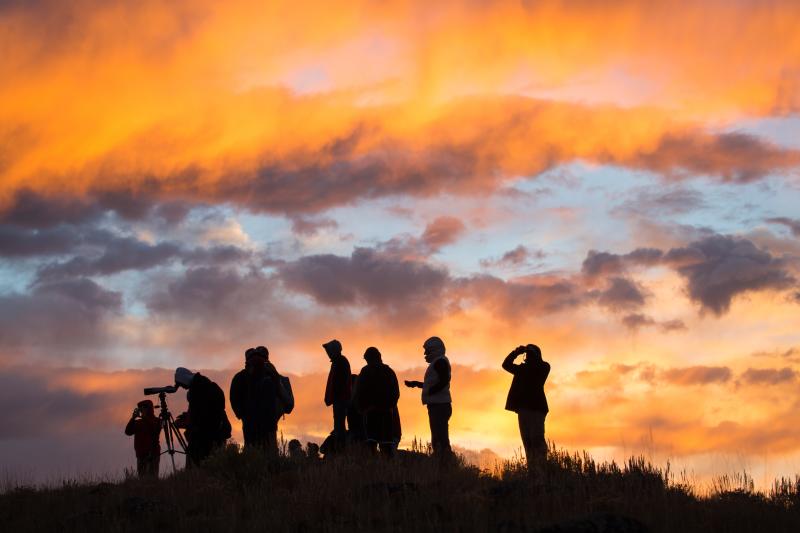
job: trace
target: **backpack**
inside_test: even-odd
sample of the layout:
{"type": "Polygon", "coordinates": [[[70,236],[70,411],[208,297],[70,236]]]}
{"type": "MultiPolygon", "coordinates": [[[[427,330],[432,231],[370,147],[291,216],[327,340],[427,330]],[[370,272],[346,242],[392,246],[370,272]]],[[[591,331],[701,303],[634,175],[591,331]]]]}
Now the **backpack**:
{"type": "Polygon", "coordinates": [[[280,416],[292,413],[294,406],[294,398],[291,383],[288,377],[279,375],[277,390],[277,410],[280,416]]]}

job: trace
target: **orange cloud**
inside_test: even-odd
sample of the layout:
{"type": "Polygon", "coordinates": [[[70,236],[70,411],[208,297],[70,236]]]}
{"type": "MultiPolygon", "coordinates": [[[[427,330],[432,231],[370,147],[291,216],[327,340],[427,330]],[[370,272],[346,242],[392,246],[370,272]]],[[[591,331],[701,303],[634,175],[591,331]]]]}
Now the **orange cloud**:
{"type": "Polygon", "coordinates": [[[449,1],[433,7],[412,2],[353,2],[353,10],[318,2],[277,4],[268,9],[251,3],[120,4],[85,1],[67,6],[56,3],[19,4],[0,12],[1,45],[11,59],[0,70],[4,83],[0,91],[0,196],[6,210],[23,188],[54,196],[122,192],[130,196],[231,202],[274,212],[309,211],[385,194],[483,190],[513,176],[535,174],[558,163],[579,159],[644,168],[664,173],[709,173],[728,179],[748,179],[797,165],[799,156],[745,136],[718,136],[702,133],[702,120],[710,114],[723,121],[745,113],[767,113],[796,105],[785,99],[796,83],[800,40],[796,35],[797,7],[788,1],[768,8],[720,2],[666,13],[668,3],[620,2],[609,8],[587,4],[490,2],[470,8],[449,1]],[[615,92],[601,99],[590,82],[586,93],[570,94],[570,85],[582,83],[596,75],[615,92]],[[651,96],[626,109],[613,96],[630,84],[651,96]],[[72,21],[55,29],[55,20],[72,21]]]}

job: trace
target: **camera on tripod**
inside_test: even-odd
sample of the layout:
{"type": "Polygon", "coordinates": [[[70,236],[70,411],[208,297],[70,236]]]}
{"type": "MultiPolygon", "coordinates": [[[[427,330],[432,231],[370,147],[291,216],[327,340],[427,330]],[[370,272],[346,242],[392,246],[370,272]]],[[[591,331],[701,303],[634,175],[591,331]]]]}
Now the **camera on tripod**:
{"type": "Polygon", "coordinates": [[[178,390],[177,386],[171,385],[162,387],[158,387],[144,388],[144,395],[152,395],[164,393],[174,393],[178,390]]]}

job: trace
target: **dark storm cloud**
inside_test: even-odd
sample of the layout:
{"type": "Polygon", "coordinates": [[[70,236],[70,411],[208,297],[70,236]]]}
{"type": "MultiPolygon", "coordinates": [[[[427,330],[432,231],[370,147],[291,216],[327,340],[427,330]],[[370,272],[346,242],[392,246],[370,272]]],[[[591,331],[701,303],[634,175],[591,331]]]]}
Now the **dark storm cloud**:
{"type": "Polygon", "coordinates": [[[591,277],[624,273],[628,266],[634,265],[651,266],[657,264],[661,260],[663,253],[661,250],[650,248],[639,248],[629,253],[622,255],[606,252],[599,252],[591,249],[582,263],[582,273],[591,277]]]}
{"type": "Polygon", "coordinates": [[[664,370],[661,375],[664,380],[670,383],[678,385],[699,385],[715,383],[724,383],[729,382],[732,376],[732,372],[730,368],[723,366],[690,366],[692,367],[675,368],[664,370]]]}
{"type": "Polygon", "coordinates": [[[313,217],[300,216],[292,218],[292,231],[295,235],[308,236],[306,237],[315,235],[324,229],[338,229],[338,223],[333,219],[322,217],[313,217]]]}
{"type": "Polygon", "coordinates": [[[763,369],[748,368],[740,377],[742,381],[748,384],[765,385],[773,385],[783,383],[793,382],[797,377],[797,372],[789,367],[785,367],[780,369],[769,368],[763,369]]]}
{"type": "Polygon", "coordinates": [[[106,276],[129,270],[143,271],[165,263],[179,255],[181,251],[180,247],[174,243],[161,243],[152,245],[148,243],[131,238],[114,238],[107,243],[103,252],[99,257],[89,258],[82,256],[75,257],[65,262],[49,264],[41,268],[38,273],[39,279],[56,279],[68,277],[79,277],[106,276]]]}
{"type": "Polygon", "coordinates": [[[35,285],[29,293],[23,294],[16,293],[0,295],[0,348],[28,351],[55,349],[60,353],[83,347],[98,346],[110,340],[106,326],[109,319],[119,314],[122,309],[122,293],[108,290],[89,279],[72,279],[35,285]]]}
{"type": "Polygon", "coordinates": [[[94,222],[107,214],[112,213],[127,221],[135,221],[154,218],[173,225],[182,221],[195,205],[186,202],[167,200],[162,201],[145,187],[144,192],[135,193],[127,189],[123,189],[93,192],[84,197],[77,197],[66,194],[58,196],[48,195],[24,188],[16,192],[5,209],[0,209],[0,224],[40,229],[63,225],[79,226],[94,222]]]}
{"type": "Polygon", "coordinates": [[[724,133],[716,135],[691,133],[682,135],[670,134],[663,137],[657,147],[650,151],[642,151],[631,158],[627,163],[633,166],[668,175],[685,174],[718,176],[725,181],[746,182],[757,180],[771,173],[792,168],[798,164],[798,154],[762,140],[752,135],[740,133],[724,133]]]}
{"type": "Polygon", "coordinates": [[[45,376],[3,367],[0,371],[0,404],[3,408],[0,412],[0,440],[25,438],[25,437],[59,433],[79,420],[86,420],[85,413],[94,413],[102,410],[108,399],[105,395],[97,394],[82,395],[72,390],[52,387],[45,376]]]}
{"type": "Polygon", "coordinates": [[[614,277],[609,280],[608,286],[598,294],[598,303],[614,311],[619,311],[638,308],[645,304],[645,295],[641,288],[633,281],[629,279],[620,277],[614,277]]]}
{"type": "Polygon", "coordinates": [[[400,259],[385,256],[370,248],[356,248],[349,257],[326,254],[307,256],[279,267],[279,278],[289,289],[309,295],[324,305],[353,305],[362,303],[378,307],[402,308],[413,302],[423,303],[425,308],[435,301],[444,289],[449,277],[446,270],[434,267],[421,261],[400,259]]]}
{"type": "Polygon", "coordinates": [[[9,258],[62,254],[70,251],[83,240],[79,231],[73,226],[60,226],[37,229],[5,224],[0,226],[0,257],[9,258]]]}
{"type": "Polygon", "coordinates": [[[796,237],[800,237],[800,219],[793,219],[786,217],[774,217],[766,219],[767,222],[786,226],[792,233],[796,237]]]}
{"type": "Polygon", "coordinates": [[[198,318],[210,318],[216,323],[227,323],[245,316],[261,306],[266,306],[272,296],[273,284],[270,279],[257,271],[250,271],[242,273],[235,269],[218,266],[208,266],[188,269],[178,277],[169,280],[165,285],[154,290],[145,299],[148,309],[155,315],[167,315],[189,319],[198,318]]]}
{"type": "MultiPolygon", "coordinates": [[[[785,260],[757,247],[752,241],[742,238],[714,234],[689,243],[685,246],[672,248],[666,252],[650,248],[639,248],[627,254],[616,254],[608,252],[589,251],[582,265],[582,273],[590,278],[616,275],[625,272],[630,265],[664,265],[674,269],[686,280],[688,297],[703,308],[719,316],[725,313],[736,296],[752,291],[788,289],[796,282],[785,260]]],[[[618,288],[621,295],[624,287],[620,284],[618,288]]],[[[634,300],[634,293],[629,291],[634,300]]]]}
{"type": "Polygon", "coordinates": [[[758,249],[751,241],[727,236],[716,235],[691,243],[687,247],[671,249],[665,256],[665,261],[674,264],[677,271],[686,279],[689,297],[706,309],[717,315],[721,315],[728,310],[732,300],[736,296],[750,291],[786,289],[796,282],[786,268],[784,262],[765,251],[758,249]]]}
{"type": "Polygon", "coordinates": [[[628,329],[635,330],[645,327],[656,327],[666,333],[674,331],[685,330],[686,326],[683,321],[677,319],[665,321],[658,321],[649,316],[639,313],[631,313],[622,318],[622,322],[628,329]]]}
{"type": "Polygon", "coordinates": [[[594,299],[582,286],[568,279],[531,277],[524,281],[507,281],[488,274],[455,279],[451,286],[451,296],[456,303],[462,300],[475,303],[508,320],[519,320],[520,314],[537,312],[547,314],[573,309],[588,303],[594,299]]]}
{"type": "Polygon", "coordinates": [[[511,268],[523,266],[532,260],[540,260],[547,256],[543,251],[531,249],[523,245],[520,245],[515,248],[506,252],[500,258],[488,258],[480,260],[481,266],[485,268],[497,267],[502,268],[511,268]]]}
{"type": "Polygon", "coordinates": [[[622,214],[633,214],[641,216],[650,217],[667,214],[680,214],[694,211],[703,208],[706,204],[701,193],[695,190],[679,187],[674,187],[664,191],[660,190],[654,191],[649,189],[639,191],[630,198],[614,208],[611,212],[622,214]]]}

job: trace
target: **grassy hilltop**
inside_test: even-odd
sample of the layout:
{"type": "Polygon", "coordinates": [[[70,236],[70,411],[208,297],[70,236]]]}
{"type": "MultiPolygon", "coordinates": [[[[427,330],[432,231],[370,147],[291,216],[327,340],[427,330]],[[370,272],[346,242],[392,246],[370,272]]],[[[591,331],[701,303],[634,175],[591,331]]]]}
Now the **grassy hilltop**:
{"type": "Polygon", "coordinates": [[[389,461],[376,457],[343,456],[327,461],[293,460],[285,457],[269,460],[259,453],[240,453],[232,446],[211,458],[202,470],[183,471],[160,481],[142,481],[132,478],[118,484],[102,483],[67,483],[58,488],[36,489],[21,487],[0,495],[0,521],[5,531],[170,531],[477,531],[620,532],[800,531],[800,480],[778,482],[768,494],[754,492],[747,483],[720,482],[710,495],[699,497],[691,487],[672,482],[670,474],[636,458],[623,465],[595,463],[590,457],[553,450],[540,475],[532,478],[520,464],[507,463],[491,474],[457,461],[447,465],[423,454],[406,453],[389,461]]]}

